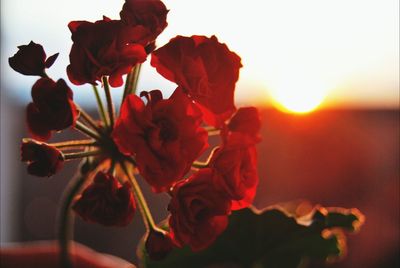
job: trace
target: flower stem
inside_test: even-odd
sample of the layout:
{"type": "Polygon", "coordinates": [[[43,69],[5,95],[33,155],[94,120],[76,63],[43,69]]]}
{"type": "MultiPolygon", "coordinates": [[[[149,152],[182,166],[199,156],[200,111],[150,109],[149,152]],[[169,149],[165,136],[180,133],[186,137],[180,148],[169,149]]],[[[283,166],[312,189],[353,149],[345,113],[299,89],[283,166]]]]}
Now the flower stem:
{"type": "Polygon", "coordinates": [[[149,208],[141,190],[140,187],[135,178],[128,170],[127,167],[124,162],[120,162],[121,166],[123,170],[127,176],[133,187],[134,194],[140,209],[144,222],[148,231],[150,228],[151,230],[158,229],[155,223],[149,208]]]}
{"type": "Polygon", "coordinates": [[[220,134],[220,130],[215,130],[213,131],[208,131],[208,136],[212,136],[219,135],[220,134]]]}
{"type": "Polygon", "coordinates": [[[98,133],[89,128],[85,125],[82,123],[78,121],[76,121],[75,128],[88,136],[93,138],[97,140],[99,140],[101,138],[98,133]]]}
{"type": "Polygon", "coordinates": [[[81,158],[89,156],[93,156],[98,155],[101,153],[101,150],[92,150],[94,151],[89,151],[77,152],[65,154],[64,155],[65,160],[69,160],[74,159],[81,158]]]}
{"type": "Polygon", "coordinates": [[[208,162],[194,161],[192,165],[192,167],[199,168],[204,168],[208,167],[209,162],[208,164],[208,162]]]}
{"type": "Polygon", "coordinates": [[[86,146],[94,146],[97,144],[96,141],[92,140],[71,140],[73,141],[68,141],[55,143],[51,143],[48,145],[53,146],[59,148],[73,147],[86,146]]]}
{"type": "Polygon", "coordinates": [[[205,126],[204,129],[209,132],[211,132],[219,130],[220,129],[210,126],[205,126]]]}
{"type": "Polygon", "coordinates": [[[136,66],[132,68],[128,74],[126,79],[123,95],[122,100],[122,104],[124,100],[129,93],[130,89],[132,85],[132,78],[134,75],[134,71],[135,73],[136,66]]]}
{"type": "Polygon", "coordinates": [[[112,99],[109,85],[108,80],[106,76],[103,76],[102,79],[103,84],[105,91],[107,102],[108,112],[110,121],[110,125],[109,125],[111,129],[112,130],[114,126],[114,122],[115,114],[114,105],[112,99]]]}
{"type": "Polygon", "coordinates": [[[43,72],[41,76],[43,78],[49,78],[49,77],[45,71],[44,69],[43,72]]]}
{"type": "Polygon", "coordinates": [[[93,90],[95,94],[96,100],[98,105],[98,109],[99,115],[102,120],[107,127],[108,123],[108,120],[102,100],[99,93],[98,88],[94,85],[92,85],[93,90]]]}
{"type": "Polygon", "coordinates": [[[214,155],[220,147],[219,146],[215,146],[212,150],[207,159],[205,162],[199,161],[194,161],[192,165],[192,167],[197,168],[206,168],[210,165],[211,159],[212,159],[214,155]]]}
{"type": "Polygon", "coordinates": [[[139,79],[141,68],[141,64],[137,64],[134,69],[134,71],[132,79],[132,83],[130,87],[130,92],[129,90],[128,94],[135,94],[137,90],[137,87],[139,79]]]}
{"type": "Polygon", "coordinates": [[[71,180],[64,191],[61,205],[59,210],[58,241],[60,249],[60,267],[65,268],[72,268],[72,262],[69,255],[70,247],[70,242],[72,238],[73,232],[73,216],[70,211],[72,203],[75,197],[79,192],[86,179],[86,175],[77,175],[71,180]]]}
{"type": "Polygon", "coordinates": [[[93,118],[80,107],[78,105],[77,107],[79,110],[80,114],[82,117],[89,125],[91,127],[94,129],[100,134],[102,133],[102,131],[101,129],[93,118]]]}

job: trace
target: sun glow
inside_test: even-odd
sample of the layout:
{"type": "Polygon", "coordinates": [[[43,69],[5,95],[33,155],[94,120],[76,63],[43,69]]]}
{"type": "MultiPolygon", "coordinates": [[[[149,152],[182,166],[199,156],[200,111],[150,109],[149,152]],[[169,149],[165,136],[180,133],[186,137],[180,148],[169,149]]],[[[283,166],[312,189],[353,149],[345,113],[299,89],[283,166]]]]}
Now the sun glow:
{"type": "Polygon", "coordinates": [[[288,73],[288,75],[283,78],[276,79],[270,83],[270,90],[273,101],[273,105],[280,110],[285,112],[302,114],[311,112],[318,108],[321,105],[328,94],[330,89],[329,83],[325,82],[317,77],[318,75],[313,76],[297,73],[288,73]]]}

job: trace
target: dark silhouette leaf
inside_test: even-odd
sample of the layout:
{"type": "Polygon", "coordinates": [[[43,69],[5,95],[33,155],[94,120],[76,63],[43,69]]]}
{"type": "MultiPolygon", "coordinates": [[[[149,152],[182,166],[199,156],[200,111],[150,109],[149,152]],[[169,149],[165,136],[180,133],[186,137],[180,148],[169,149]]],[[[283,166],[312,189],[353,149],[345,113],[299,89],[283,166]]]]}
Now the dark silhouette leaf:
{"type": "Polygon", "coordinates": [[[139,244],[138,254],[142,267],[155,268],[161,267],[165,268],[196,267],[201,268],[206,267],[210,268],[215,267],[293,268],[298,267],[303,259],[312,259],[323,260],[339,258],[345,246],[344,230],[352,232],[358,229],[364,221],[364,217],[357,209],[325,208],[316,206],[303,215],[297,215],[292,211],[284,206],[273,206],[260,211],[254,208],[249,208],[233,212],[229,220],[229,224],[225,232],[210,247],[203,251],[194,253],[188,247],[174,249],[163,261],[154,261],[148,258],[143,246],[143,241],[139,244]]]}

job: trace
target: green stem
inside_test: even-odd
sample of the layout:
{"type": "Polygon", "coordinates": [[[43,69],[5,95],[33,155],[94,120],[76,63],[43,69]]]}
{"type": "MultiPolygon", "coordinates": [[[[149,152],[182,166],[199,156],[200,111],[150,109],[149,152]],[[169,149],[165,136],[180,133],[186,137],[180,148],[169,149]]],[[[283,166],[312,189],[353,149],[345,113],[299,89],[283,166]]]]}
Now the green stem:
{"type": "Polygon", "coordinates": [[[131,156],[127,156],[126,158],[125,156],[125,160],[129,162],[135,166],[137,166],[136,160],[132,157],[131,156]]]}
{"type": "Polygon", "coordinates": [[[43,72],[41,76],[43,78],[49,78],[49,77],[45,71],[44,69],[43,72]]]}
{"type": "Polygon", "coordinates": [[[101,98],[97,87],[94,85],[92,85],[93,90],[95,94],[96,100],[98,105],[98,109],[99,115],[102,120],[106,126],[110,124],[108,124],[108,119],[106,113],[105,114],[105,109],[101,98]]]}
{"type": "Polygon", "coordinates": [[[101,138],[98,133],[89,128],[85,125],[82,123],[78,121],[76,121],[75,128],[88,136],[93,138],[97,140],[101,140],[99,139],[101,138]]]}
{"type": "Polygon", "coordinates": [[[205,162],[199,161],[194,161],[192,165],[192,167],[197,168],[207,168],[209,166],[210,162],[214,155],[220,147],[219,146],[215,146],[212,150],[207,159],[205,162]]]}
{"type": "Polygon", "coordinates": [[[89,156],[93,156],[98,155],[101,153],[101,150],[92,150],[94,151],[89,151],[77,152],[65,154],[64,155],[65,160],[69,160],[74,159],[81,158],[89,156]]]}
{"type": "Polygon", "coordinates": [[[134,69],[134,72],[132,80],[132,85],[130,87],[130,92],[129,90],[128,94],[135,94],[137,90],[137,87],[139,79],[141,68],[141,64],[137,64],[134,69]]]}
{"type": "Polygon", "coordinates": [[[128,170],[124,162],[120,162],[121,166],[127,176],[133,187],[134,194],[138,204],[145,224],[147,229],[152,229],[150,230],[158,229],[155,223],[149,208],[145,199],[143,195],[140,187],[135,178],[128,170]]]}
{"type": "Polygon", "coordinates": [[[126,79],[123,95],[121,104],[129,93],[130,89],[132,85],[132,78],[133,78],[136,67],[136,66],[131,69],[131,70],[128,74],[126,79]]]}
{"type": "Polygon", "coordinates": [[[209,132],[215,131],[220,130],[216,128],[211,126],[205,126],[204,129],[209,132]]]}
{"type": "Polygon", "coordinates": [[[115,159],[111,159],[111,164],[109,169],[109,173],[111,174],[115,177],[116,172],[115,168],[116,170],[116,163],[115,159]]]}
{"type": "Polygon", "coordinates": [[[114,126],[114,122],[115,114],[114,105],[112,99],[109,85],[108,80],[106,76],[103,76],[102,79],[103,84],[105,91],[107,102],[108,112],[110,121],[110,125],[109,125],[111,129],[112,130],[114,126]]]}
{"type": "Polygon", "coordinates": [[[86,122],[90,125],[89,126],[96,130],[99,134],[102,134],[102,130],[98,125],[96,121],[87,113],[80,107],[78,105],[77,107],[79,110],[80,114],[85,121],[86,122]]]}
{"type": "Polygon", "coordinates": [[[213,136],[221,134],[220,133],[220,131],[219,130],[216,130],[212,131],[208,131],[208,136],[213,136]]]}
{"type": "Polygon", "coordinates": [[[204,168],[208,167],[209,162],[208,164],[208,162],[195,161],[192,163],[192,167],[199,168],[204,168]]]}
{"type": "Polygon", "coordinates": [[[77,175],[71,180],[63,192],[63,196],[61,205],[59,211],[58,218],[59,216],[58,231],[58,241],[60,249],[60,267],[65,268],[73,268],[72,263],[69,252],[70,250],[70,241],[72,240],[73,232],[73,222],[74,218],[71,212],[71,208],[74,198],[79,192],[86,179],[86,175],[77,175]]]}
{"type": "Polygon", "coordinates": [[[93,140],[71,140],[73,141],[68,141],[55,143],[51,143],[48,145],[53,146],[59,148],[71,147],[88,146],[95,146],[97,143],[93,140]]]}

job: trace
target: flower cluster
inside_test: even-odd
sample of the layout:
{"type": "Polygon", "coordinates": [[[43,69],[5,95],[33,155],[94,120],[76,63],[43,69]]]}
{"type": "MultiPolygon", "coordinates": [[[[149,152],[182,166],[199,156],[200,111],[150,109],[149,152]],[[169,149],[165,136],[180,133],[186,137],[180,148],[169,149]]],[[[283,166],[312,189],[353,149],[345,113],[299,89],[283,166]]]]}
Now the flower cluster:
{"type": "Polygon", "coordinates": [[[19,51],[9,59],[10,66],[20,74],[41,76],[32,87],[32,102],[27,107],[27,126],[33,139],[24,139],[21,148],[22,161],[28,162],[28,173],[39,176],[51,176],[60,170],[65,162],[74,159],[83,159],[80,181],[74,192],[68,193],[74,197],[70,207],[86,221],[99,223],[108,226],[125,226],[131,222],[138,204],[148,230],[146,247],[151,258],[162,259],[174,247],[188,246],[194,251],[205,249],[226,229],[231,211],[248,207],[253,202],[258,182],[256,145],[260,140],[259,132],[261,125],[257,109],[253,107],[236,108],[234,102],[235,86],[242,66],[240,57],[214,36],[177,36],[161,47],[156,48],[156,38],[167,26],[167,8],[160,0],[126,0],[120,13],[120,20],[115,20],[105,17],[95,22],[73,21],[68,24],[72,37],[73,44],[70,53],[70,63],[66,69],[69,80],[76,85],[91,84],[99,106],[99,120],[94,119],[74,102],[72,91],[64,80],[53,81],[45,72],[54,62],[58,54],[47,58],[41,45],[33,43],[19,47],[19,51]],[[168,193],[171,198],[167,208],[170,213],[167,231],[161,229],[155,224],[136,179],[139,174],[151,187],[154,193],[168,193]],[[159,74],[178,85],[170,98],[165,98],[158,89],[136,95],[140,66],[148,58],[159,74]],[[46,143],[55,131],[60,131],[71,127],[85,135],[88,139],[51,143],[46,143]],[[109,88],[122,86],[125,81],[124,92],[119,115],[117,117],[109,88]],[[214,148],[209,148],[209,136],[219,136],[220,144],[214,148]],[[102,96],[97,87],[97,82],[101,83],[107,103],[104,108],[102,96]]]}

